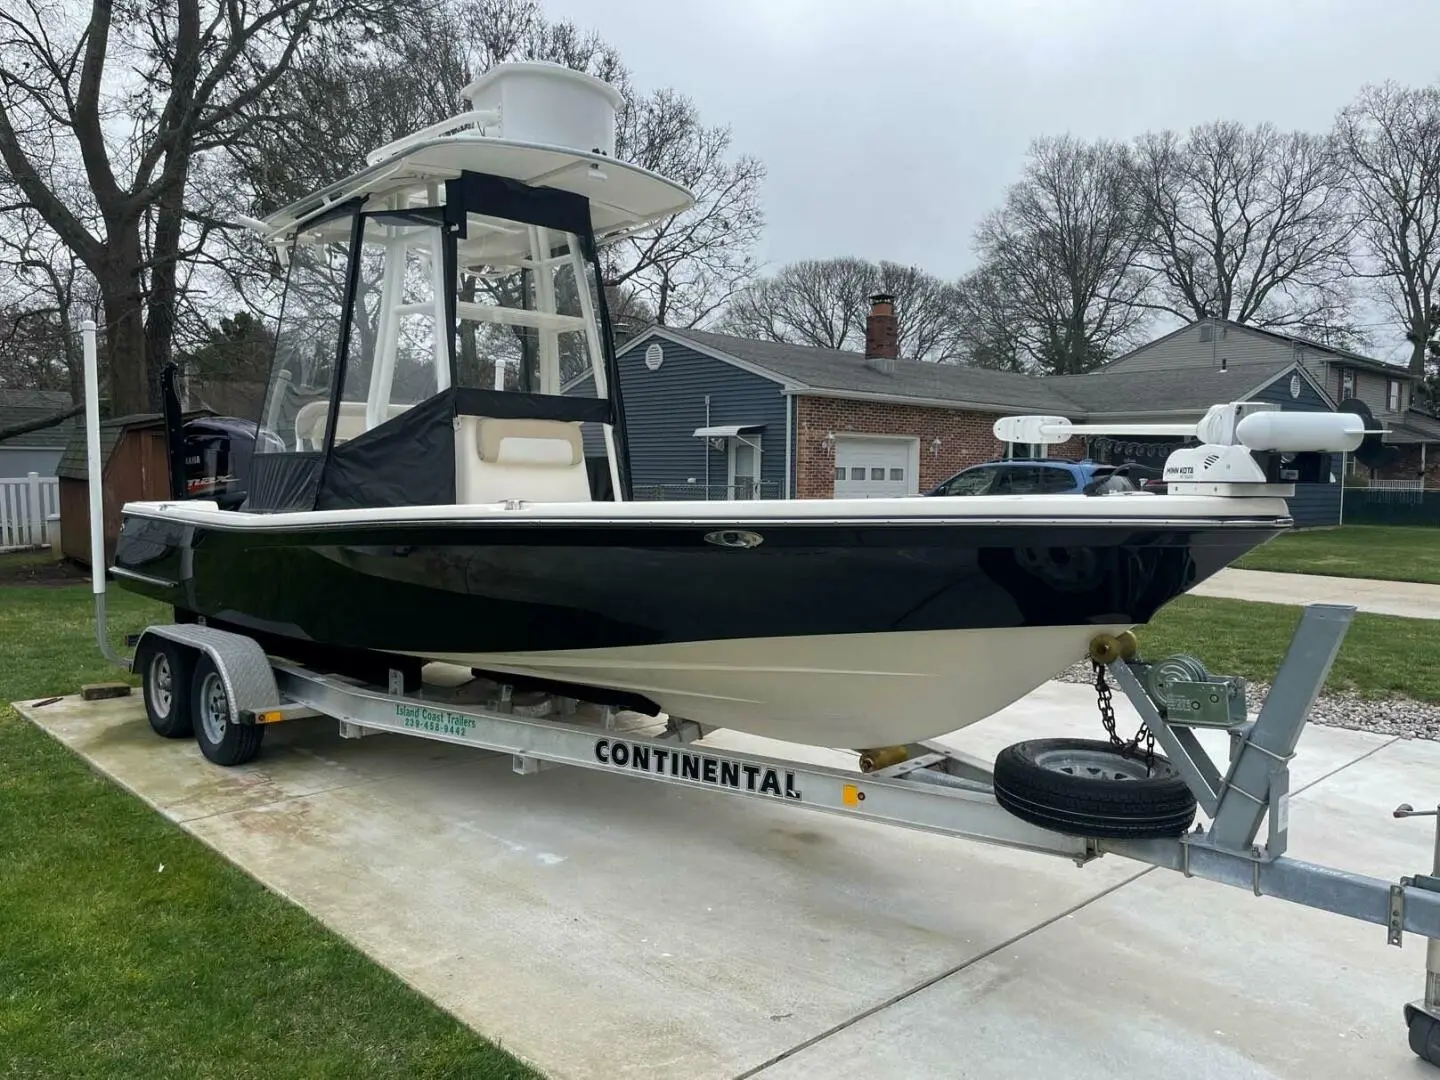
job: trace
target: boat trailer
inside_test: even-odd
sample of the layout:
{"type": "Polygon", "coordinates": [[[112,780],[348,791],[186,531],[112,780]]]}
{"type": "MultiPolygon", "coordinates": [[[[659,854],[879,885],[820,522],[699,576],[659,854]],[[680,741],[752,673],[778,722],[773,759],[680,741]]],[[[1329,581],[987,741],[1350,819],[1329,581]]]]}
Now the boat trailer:
{"type": "MultiPolygon", "coordinates": [[[[1306,606],[1262,708],[1249,720],[1241,680],[1208,674],[1192,657],[1173,657],[1154,665],[1139,659],[1132,635],[1098,636],[1090,648],[1100,685],[1111,677],[1141,717],[1145,734],[1164,754],[1130,744],[1096,742],[1036,770],[1084,786],[1087,774],[1127,760],[1133,769],[1107,780],[1112,791],[1163,769],[1183,783],[1191,801],[1177,830],[1173,809],[1149,829],[1136,819],[1093,816],[1065,825],[1069,804],[1004,794],[993,764],[935,742],[857,752],[848,769],[706,746],[708,731],[689,721],[644,715],[550,694],[529,692],[454,668],[457,678],[407,687],[404,672],[391,669],[386,687],[273,658],[251,637],[199,623],[152,625],[132,637],[134,660],[116,660],[140,674],[147,716],[158,735],[195,738],[205,758],[221,766],[243,765],[258,756],[268,727],[293,719],[325,717],[338,721],[341,738],[397,733],[510,755],[518,775],[568,765],[755,799],[1071,859],[1078,865],[1112,854],[1382,926],[1388,943],[1400,947],[1407,932],[1427,939],[1425,993],[1403,1009],[1413,1052],[1440,1067],[1440,810],[1396,809],[1395,818],[1436,815],[1436,860],[1430,871],[1389,882],[1287,857],[1290,794],[1289,765],[1308,716],[1356,610],[1348,605],[1306,606]],[[1216,762],[1195,733],[1206,728],[1228,736],[1228,761],[1216,762]],[[1189,820],[1196,807],[1209,818],[1209,826],[1189,820]]],[[[97,629],[104,634],[103,575],[97,575],[97,629]]]]}

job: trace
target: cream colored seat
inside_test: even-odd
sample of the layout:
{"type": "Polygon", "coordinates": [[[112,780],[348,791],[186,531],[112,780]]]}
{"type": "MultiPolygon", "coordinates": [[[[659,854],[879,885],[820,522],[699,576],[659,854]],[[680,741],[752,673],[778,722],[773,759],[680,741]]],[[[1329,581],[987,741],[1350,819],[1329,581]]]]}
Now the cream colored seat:
{"type": "MultiPolygon", "coordinates": [[[[323,448],[330,402],[322,400],[308,403],[297,412],[295,422],[297,441],[300,448],[317,450],[323,448]]],[[[339,406],[335,444],[341,444],[363,433],[366,429],[366,403],[342,401],[339,406]]],[[[409,404],[390,404],[387,409],[387,419],[393,419],[413,406],[409,404]]]]}
{"type": "Polygon", "coordinates": [[[588,474],[585,464],[580,424],[575,422],[461,416],[455,435],[456,469],[456,502],[466,504],[521,500],[531,502],[588,502],[591,498],[588,474]]]}

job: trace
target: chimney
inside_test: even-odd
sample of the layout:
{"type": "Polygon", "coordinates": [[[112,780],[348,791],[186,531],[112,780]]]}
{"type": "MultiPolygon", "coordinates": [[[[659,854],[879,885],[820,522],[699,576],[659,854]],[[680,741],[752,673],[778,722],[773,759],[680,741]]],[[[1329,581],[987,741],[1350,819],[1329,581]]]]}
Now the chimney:
{"type": "Polygon", "coordinates": [[[884,293],[878,293],[870,296],[871,308],[866,321],[865,362],[869,366],[888,373],[893,373],[898,352],[897,335],[897,325],[893,304],[894,296],[884,293]]]}

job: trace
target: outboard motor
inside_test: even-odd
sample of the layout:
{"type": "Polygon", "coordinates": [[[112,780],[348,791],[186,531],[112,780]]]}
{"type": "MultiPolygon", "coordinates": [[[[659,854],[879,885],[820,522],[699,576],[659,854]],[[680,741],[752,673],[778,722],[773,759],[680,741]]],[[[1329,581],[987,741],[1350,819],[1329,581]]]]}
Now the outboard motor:
{"type": "Polygon", "coordinates": [[[250,463],[258,441],[269,450],[283,450],[281,440],[271,432],[258,429],[255,421],[229,416],[205,416],[184,420],[175,384],[178,367],[173,363],[166,365],[161,381],[169,465],[171,498],[176,500],[195,499],[213,500],[223,509],[235,509],[242,505],[247,494],[250,463]]]}

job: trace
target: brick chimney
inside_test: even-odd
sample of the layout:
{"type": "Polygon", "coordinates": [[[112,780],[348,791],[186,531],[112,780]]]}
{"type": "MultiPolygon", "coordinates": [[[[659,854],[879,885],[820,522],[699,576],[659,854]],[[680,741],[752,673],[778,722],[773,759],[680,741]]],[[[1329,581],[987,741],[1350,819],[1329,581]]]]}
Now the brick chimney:
{"type": "Polygon", "coordinates": [[[893,373],[898,352],[897,327],[892,294],[878,293],[870,296],[871,308],[866,321],[865,359],[867,365],[881,371],[893,373]]]}

